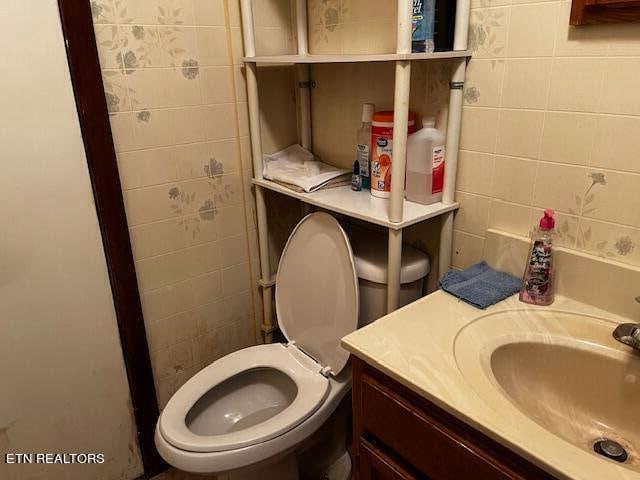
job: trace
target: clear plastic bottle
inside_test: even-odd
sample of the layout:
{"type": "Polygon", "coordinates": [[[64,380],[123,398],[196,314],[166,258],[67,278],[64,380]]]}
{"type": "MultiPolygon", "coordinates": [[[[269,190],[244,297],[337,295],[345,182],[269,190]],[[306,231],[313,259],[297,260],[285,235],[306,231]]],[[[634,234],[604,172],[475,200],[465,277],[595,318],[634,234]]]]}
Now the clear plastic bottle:
{"type": "Polygon", "coordinates": [[[426,116],[423,120],[423,128],[409,136],[407,144],[406,184],[405,193],[407,200],[427,205],[441,201],[443,192],[445,161],[445,149],[446,135],[441,131],[435,128],[435,118],[426,116]]]}
{"type": "Polygon", "coordinates": [[[362,117],[362,123],[357,133],[356,160],[358,162],[359,166],[360,175],[362,179],[362,189],[370,189],[371,180],[370,169],[371,151],[372,119],[375,107],[374,104],[368,103],[363,104],[362,117]]]}
{"type": "Polygon", "coordinates": [[[539,226],[535,227],[532,233],[532,240],[527,263],[525,269],[519,298],[521,302],[537,305],[549,305],[553,303],[555,292],[553,262],[553,239],[555,224],[554,211],[548,208],[539,222],[539,226]]]}

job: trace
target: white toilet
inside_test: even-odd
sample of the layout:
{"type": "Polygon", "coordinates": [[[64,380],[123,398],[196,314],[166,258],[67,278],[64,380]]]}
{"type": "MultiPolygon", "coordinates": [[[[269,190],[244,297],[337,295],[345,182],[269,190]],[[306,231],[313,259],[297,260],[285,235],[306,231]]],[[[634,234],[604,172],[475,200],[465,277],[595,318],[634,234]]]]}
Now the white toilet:
{"type": "MultiPolygon", "coordinates": [[[[297,225],[283,250],[276,278],[276,309],[279,326],[289,343],[259,345],[232,353],[212,363],[186,382],[171,398],[158,420],[155,439],[159,453],[170,464],[182,470],[200,473],[232,472],[228,478],[297,479],[295,450],[327,421],[351,388],[351,372],[347,365],[349,353],[340,346],[340,339],[357,328],[359,308],[358,278],[349,240],[337,221],[327,213],[311,213],[297,225]]],[[[346,425],[342,437],[346,438],[346,425]]]]}
{"type": "MultiPolygon", "coordinates": [[[[357,328],[358,312],[358,280],[349,241],[337,221],[326,213],[313,213],[304,218],[297,226],[287,242],[279,264],[276,282],[276,308],[279,326],[290,343],[261,345],[240,350],[221,358],[199,372],[182,386],[169,401],[158,421],[155,440],[159,452],[168,463],[182,470],[203,473],[222,472],[245,468],[263,462],[265,468],[294,449],[324,424],[350,389],[351,374],[347,366],[349,354],[340,347],[340,339],[357,328]]],[[[245,478],[266,479],[265,475],[255,471],[245,478]]],[[[291,478],[282,473],[277,478],[291,478]]]]}

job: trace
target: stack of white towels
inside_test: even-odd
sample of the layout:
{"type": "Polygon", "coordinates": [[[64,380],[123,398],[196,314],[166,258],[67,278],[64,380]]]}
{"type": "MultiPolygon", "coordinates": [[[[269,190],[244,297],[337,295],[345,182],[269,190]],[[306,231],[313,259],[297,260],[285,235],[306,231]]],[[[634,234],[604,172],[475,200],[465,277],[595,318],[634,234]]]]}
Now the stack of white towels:
{"type": "Polygon", "coordinates": [[[263,163],[263,177],[296,191],[308,193],[323,189],[350,184],[351,173],[349,170],[335,168],[316,159],[313,154],[298,144],[293,144],[285,149],[270,155],[265,155],[263,163]]]}

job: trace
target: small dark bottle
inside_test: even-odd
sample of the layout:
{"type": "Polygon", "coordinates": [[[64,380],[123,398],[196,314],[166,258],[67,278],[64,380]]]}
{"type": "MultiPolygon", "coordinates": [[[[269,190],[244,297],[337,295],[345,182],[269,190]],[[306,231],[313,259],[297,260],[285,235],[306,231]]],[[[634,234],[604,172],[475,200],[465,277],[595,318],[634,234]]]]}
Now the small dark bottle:
{"type": "Polygon", "coordinates": [[[351,189],[355,191],[361,191],[362,189],[362,178],[360,174],[360,166],[358,161],[357,159],[354,163],[353,173],[352,178],[351,185],[351,189]]]}

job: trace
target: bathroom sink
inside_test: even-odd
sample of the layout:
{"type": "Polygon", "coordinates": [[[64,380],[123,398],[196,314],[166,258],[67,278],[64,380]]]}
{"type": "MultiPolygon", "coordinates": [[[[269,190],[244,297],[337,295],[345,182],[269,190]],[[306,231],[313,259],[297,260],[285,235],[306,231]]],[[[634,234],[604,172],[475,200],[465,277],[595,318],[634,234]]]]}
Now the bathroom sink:
{"type": "Polygon", "coordinates": [[[640,473],[640,356],[611,338],[615,323],[602,318],[563,312],[522,310],[487,315],[470,323],[458,333],[454,346],[456,362],[459,370],[480,398],[515,424],[524,416],[555,436],[606,461],[617,461],[625,467],[640,473]]]}

